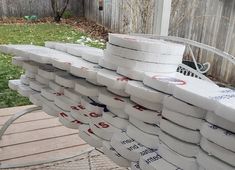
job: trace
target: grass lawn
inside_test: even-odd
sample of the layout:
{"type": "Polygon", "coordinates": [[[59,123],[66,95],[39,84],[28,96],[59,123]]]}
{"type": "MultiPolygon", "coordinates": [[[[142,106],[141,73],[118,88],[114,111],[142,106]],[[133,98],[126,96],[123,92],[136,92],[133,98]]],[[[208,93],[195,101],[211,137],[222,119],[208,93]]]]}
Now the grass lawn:
{"type": "MultiPolygon", "coordinates": [[[[18,24],[0,25],[0,44],[25,44],[44,45],[44,41],[58,41],[71,42],[75,42],[81,38],[85,34],[80,32],[71,26],[54,24],[46,23],[48,24],[26,24],[22,25],[18,24]]],[[[23,72],[23,70],[19,68],[12,65],[11,62],[11,57],[13,56],[2,54],[0,52],[0,108],[16,106],[31,104],[27,98],[22,97],[13,91],[8,88],[8,80],[13,79],[18,79],[23,72]]],[[[97,43],[93,44],[88,42],[87,44],[93,46],[97,46],[97,43]]]]}

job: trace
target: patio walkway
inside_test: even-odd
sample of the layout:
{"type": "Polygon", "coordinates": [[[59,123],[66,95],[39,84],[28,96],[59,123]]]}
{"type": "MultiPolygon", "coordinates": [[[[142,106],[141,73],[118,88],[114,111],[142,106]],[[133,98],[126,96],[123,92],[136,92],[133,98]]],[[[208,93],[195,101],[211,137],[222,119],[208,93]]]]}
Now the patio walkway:
{"type": "MultiPolygon", "coordinates": [[[[114,169],[117,170],[124,170],[127,168],[121,168],[108,159],[105,155],[95,150],[83,141],[78,135],[78,131],[76,130],[69,129],[61,125],[57,118],[52,117],[41,111],[35,111],[24,116],[15,121],[7,130],[0,141],[0,169],[14,166],[38,163],[37,165],[28,166],[14,169],[21,170],[39,170],[43,169],[58,170],[108,170],[114,169]]],[[[0,127],[16,112],[27,108],[34,107],[31,105],[29,106],[25,106],[12,108],[0,109],[0,127]]]]}
{"type": "MultiPolygon", "coordinates": [[[[0,168],[8,165],[17,164],[23,164],[35,162],[40,162],[54,160],[59,159],[65,157],[71,157],[83,152],[91,147],[84,142],[78,135],[78,131],[66,128],[61,125],[57,118],[52,117],[41,111],[36,111],[24,116],[15,121],[8,129],[0,141],[0,168]]],[[[0,127],[10,118],[12,114],[20,110],[26,109],[33,106],[25,106],[21,107],[9,108],[4,109],[0,109],[0,127]]]]}

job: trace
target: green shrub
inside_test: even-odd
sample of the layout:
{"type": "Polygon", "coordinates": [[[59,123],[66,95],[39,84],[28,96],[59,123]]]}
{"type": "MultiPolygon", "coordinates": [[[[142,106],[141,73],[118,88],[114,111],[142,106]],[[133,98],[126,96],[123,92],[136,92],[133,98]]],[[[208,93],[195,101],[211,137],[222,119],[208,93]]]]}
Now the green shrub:
{"type": "Polygon", "coordinates": [[[72,11],[66,10],[63,15],[62,18],[67,19],[74,17],[73,16],[73,15],[72,11]]]}

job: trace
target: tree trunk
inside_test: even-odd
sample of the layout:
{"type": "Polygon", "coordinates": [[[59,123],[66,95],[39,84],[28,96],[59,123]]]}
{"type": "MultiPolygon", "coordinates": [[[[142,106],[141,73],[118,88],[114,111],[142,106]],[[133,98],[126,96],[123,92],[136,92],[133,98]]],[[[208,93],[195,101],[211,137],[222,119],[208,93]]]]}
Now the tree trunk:
{"type": "Polygon", "coordinates": [[[57,12],[56,15],[54,17],[54,21],[58,23],[61,21],[61,17],[57,12]]]}
{"type": "Polygon", "coordinates": [[[68,5],[69,1],[70,0],[65,0],[65,3],[63,0],[64,4],[63,2],[61,9],[59,3],[58,4],[58,0],[51,0],[51,4],[54,15],[54,21],[58,23],[61,21],[61,17],[62,17],[68,5]]]}

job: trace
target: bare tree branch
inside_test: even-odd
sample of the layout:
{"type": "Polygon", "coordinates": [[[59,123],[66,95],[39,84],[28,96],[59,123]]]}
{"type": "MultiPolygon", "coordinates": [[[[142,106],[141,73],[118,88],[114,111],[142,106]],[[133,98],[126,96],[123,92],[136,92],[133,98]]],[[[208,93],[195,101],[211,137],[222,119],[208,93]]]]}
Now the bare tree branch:
{"type": "Polygon", "coordinates": [[[65,0],[65,2],[63,6],[60,11],[61,15],[61,17],[67,8],[69,1],[70,0],[65,0]]]}

